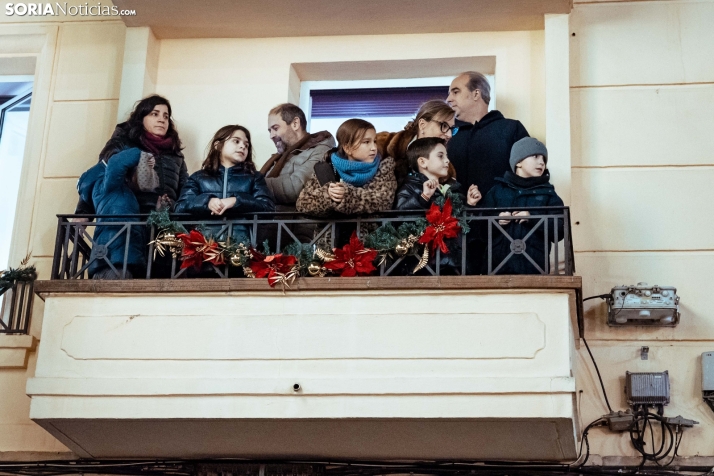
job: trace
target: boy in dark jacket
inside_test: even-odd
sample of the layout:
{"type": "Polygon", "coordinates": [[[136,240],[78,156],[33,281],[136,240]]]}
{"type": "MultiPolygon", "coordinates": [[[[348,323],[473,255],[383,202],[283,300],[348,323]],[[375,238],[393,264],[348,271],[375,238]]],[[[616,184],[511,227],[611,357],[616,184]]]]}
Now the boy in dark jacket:
{"type": "Polygon", "coordinates": [[[512,170],[505,173],[503,178],[496,178],[496,183],[487,194],[481,205],[484,208],[508,208],[512,210],[499,212],[497,216],[524,217],[498,220],[498,225],[490,224],[492,236],[492,254],[490,265],[487,254],[484,258],[484,266],[496,274],[547,274],[550,270],[550,245],[564,238],[564,223],[562,218],[548,218],[542,222],[540,218],[526,218],[532,215],[562,214],[562,210],[522,210],[529,207],[563,207],[564,204],[549,181],[550,176],[546,167],[548,154],[545,145],[535,138],[525,137],[516,142],[512,148],[509,162],[512,170]]]}
{"type": "MultiPolygon", "coordinates": [[[[401,210],[428,210],[435,201],[441,197],[445,198],[454,194],[460,194],[461,186],[449,173],[449,161],[444,139],[436,137],[416,139],[407,148],[407,160],[411,170],[397,192],[393,209],[401,210]],[[441,181],[446,181],[442,186],[441,181]]],[[[460,238],[447,239],[448,255],[441,255],[441,272],[449,273],[460,270],[461,247],[460,238]]],[[[472,185],[467,192],[466,201],[469,206],[475,206],[482,197],[477,186],[472,185]]],[[[428,263],[433,267],[436,263],[433,255],[428,263]]]]}
{"type": "MultiPolygon", "coordinates": [[[[393,209],[401,210],[427,210],[438,196],[443,196],[449,190],[453,193],[460,193],[461,185],[453,179],[448,180],[444,185],[440,185],[440,180],[449,177],[449,162],[444,140],[436,136],[414,140],[407,148],[407,158],[411,171],[397,192],[393,209]]],[[[467,192],[467,204],[474,207],[482,197],[477,186],[472,185],[467,192]]]]}

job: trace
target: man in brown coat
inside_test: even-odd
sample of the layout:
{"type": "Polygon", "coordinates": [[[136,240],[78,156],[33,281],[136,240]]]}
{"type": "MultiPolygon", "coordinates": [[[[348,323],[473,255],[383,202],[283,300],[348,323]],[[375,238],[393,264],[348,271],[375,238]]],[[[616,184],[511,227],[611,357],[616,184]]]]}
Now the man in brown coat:
{"type": "Polygon", "coordinates": [[[263,166],[260,172],[265,176],[268,187],[274,196],[278,211],[295,211],[295,204],[302,189],[313,174],[315,164],[323,160],[327,151],[336,146],[334,138],[327,130],[311,134],[306,131],[307,121],[304,113],[298,106],[288,103],[277,106],[270,110],[268,118],[268,130],[277,150],[263,166]]]}

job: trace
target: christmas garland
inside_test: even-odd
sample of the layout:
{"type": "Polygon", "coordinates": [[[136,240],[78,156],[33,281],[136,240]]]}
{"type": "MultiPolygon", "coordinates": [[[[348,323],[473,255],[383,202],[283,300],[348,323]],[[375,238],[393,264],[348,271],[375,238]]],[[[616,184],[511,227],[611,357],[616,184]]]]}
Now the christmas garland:
{"type": "Polygon", "coordinates": [[[8,290],[14,286],[18,281],[27,282],[33,281],[37,279],[37,273],[34,265],[28,265],[31,255],[29,254],[22,260],[19,268],[10,268],[0,271],[0,297],[8,290]]]}
{"type": "Polygon", "coordinates": [[[366,276],[375,272],[385,262],[412,254],[420,260],[411,273],[415,273],[428,265],[429,255],[439,249],[444,255],[450,252],[445,240],[456,238],[460,232],[468,233],[469,227],[463,217],[463,203],[460,195],[452,194],[447,190],[445,196],[438,196],[423,218],[401,223],[396,229],[391,223],[380,226],[367,235],[362,242],[353,231],[348,243],[341,247],[328,250],[301,243],[293,243],[285,247],[281,253],[271,253],[267,241],[263,245],[263,252],[256,250],[250,243],[225,241],[217,241],[200,227],[189,232],[180,224],[171,220],[167,210],[153,212],[146,223],[156,226],[158,232],[155,239],[148,244],[154,245],[154,254],[164,256],[168,253],[181,260],[181,269],[192,268],[200,269],[204,262],[218,266],[227,264],[241,268],[248,278],[267,278],[269,285],[273,287],[279,284],[285,289],[299,276],[324,276],[332,274],[342,277],[366,276]]]}

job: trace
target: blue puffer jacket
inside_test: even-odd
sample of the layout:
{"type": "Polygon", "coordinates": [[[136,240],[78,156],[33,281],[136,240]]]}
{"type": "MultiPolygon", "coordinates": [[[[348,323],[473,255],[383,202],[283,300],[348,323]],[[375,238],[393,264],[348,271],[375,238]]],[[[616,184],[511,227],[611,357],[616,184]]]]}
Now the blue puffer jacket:
{"type": "MultiPolygon", "coordinates": [[[[502,178],[496,178],[493,186],[479,206],[485,208],[508,208],[512,211],[519,211],[526,207],[563,207],[564,203],[555,191],[553,185],[549,183],[549,172],[546,170],[542,177],[522,178],[511,172],[507,172],[502,178]]],[[[525,251],[540,268],[549,273],[550,248],[552,243],[556,243],[555,234],[557,230],[558,242],[564,238],[564,219],[549,218],[547,222],[548,236],[547,244],[545,240],[545,223],[538,225],[539,219],[529,219],[520,224],[520,220],[511,220],[509,224],[501,227],[515,240],[522,240],[525,244],[525,251]]],[[[514,253],[496,274],[540,274],[539,270],[526,257],[524,253],[514,253]]],[[[512,243],[495,225],[492,230],[493,243],[492,268],[495,269],[512,252],[512,243]]],[[[531,210],[530,215],[545,215],[562,214],[563,210],[531,210]]],[[[498,215],[498,212],[484,212],[485,215],[498,215]]],[[[487,254],[483,260],[483,266],[487,268],[487,254]]],[[[486,240],[485,226],[483,239],[486,240]]]]}
{"type": "Polygon", "coordinates": [[[95,185],[101,180],[103,180],[105,170],[107,165],[105,161],[101,160],[100,161],[81,175],[77,184],[77,189],[79,197],[79,201],[74,214],[96,214],[92,198],[95,185]]]}
{"type": "MultiPolygon", "coordinates": [[[[131,148],[115,154],[108,160],[103,174],[99,174],[101,162],[83,174],[84,181],[80,178],[80,196],[84,199],[82,192],[90,189],[90,180],[94,177],[91,199],[98,215],[122,215],[139,213],[139,202],[127,184],[127,179],[139,162],[141,151],[137,148],[131,148]]],[[[91,277],[97,269],[107,266],[106,260],[112,263],[120,273],[126,249],[126,231],[122,231],[122,225],[114,226],[98,226],[94,234],[94,245],[91,258],[97,258],[88,268],[91,277]]],[[[130,236],[127,258],[127,265],[135,271],[146,267],[147,241],[146,226],[132,226],[130,236]]],[[[118,218],[101,218],[96,221],[100,223],[132,221],[137,219],[118,218]]]]}
{"type": "MultiPolygon", "coordinates": [[[[200,170],[192,174],[183,188],[175,209],[175,213],[189,213],[198,219],[219,220],[224,217],[229,220],[243,214],[258,212],[269,212],[276,211],[272,195],[266,184],[264,176],[259,172],[248,171],[242,162],[228,169],[220,164],[218,172],[214,174],[204,170],[200,170]],[[212,216],[208,206],[209,201],[213,198],[222,198],[236,197],[236,204],[231,208],[225,211],[222,216],[212,216]]],[[[234,226],[231,236],[232,241],[245,241],[249,236],[248,226],[234,226]]],[[[226,231],[221,226],[207,227],[207,231],[217,239],[224,240],[226,231]]]]}

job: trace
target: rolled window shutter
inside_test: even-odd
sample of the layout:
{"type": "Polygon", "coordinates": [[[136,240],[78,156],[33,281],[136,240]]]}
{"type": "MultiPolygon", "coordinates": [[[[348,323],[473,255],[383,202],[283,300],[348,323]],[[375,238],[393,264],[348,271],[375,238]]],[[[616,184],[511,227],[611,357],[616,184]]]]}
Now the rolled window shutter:
{"type": "Polygon", "coordinates": [[[445,100],[448,94],[448,86],[438,86],[434,87],[381,88],[363,89],[311,90],[312,107],[311,118],[350,117],[381,116],[407,116],[415,114],[421,105],[425,102],[432,99],[440,99],[445,100]]]}

